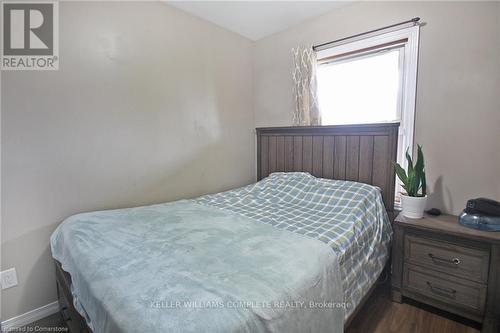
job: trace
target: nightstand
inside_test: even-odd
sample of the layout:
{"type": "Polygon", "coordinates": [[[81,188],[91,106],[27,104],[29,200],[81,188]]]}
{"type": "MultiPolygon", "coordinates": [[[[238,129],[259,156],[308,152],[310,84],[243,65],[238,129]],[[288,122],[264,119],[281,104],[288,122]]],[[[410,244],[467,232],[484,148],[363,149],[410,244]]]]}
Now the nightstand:
{"type": "Polygon", "coordinates": [[[423,219],[410,219],[399,214],[393,224],[394,234],[392,252],[392,300],[401,303],[404,296],[473,320],[482,323],[482,333],[500,333],[500,232],[485,232],[464,227],[458,223],[458,217],[449,215],[433,216],[426,215],[423,219]]]}

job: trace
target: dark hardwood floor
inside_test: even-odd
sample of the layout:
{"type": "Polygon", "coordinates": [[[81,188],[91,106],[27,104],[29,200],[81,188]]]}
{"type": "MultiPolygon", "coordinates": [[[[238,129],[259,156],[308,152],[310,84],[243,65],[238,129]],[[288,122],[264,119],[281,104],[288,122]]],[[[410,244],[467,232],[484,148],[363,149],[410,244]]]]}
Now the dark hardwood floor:
{"type": "Polygon", "coordinates": [[[364,306],[360,311],[346,331],[346,333],[480,333],[480,328],[478,324],[422,304],[405,299],[402,304],[392,302],[390,298],[390,289],[387,282],[377,287],[373,294],[364,306]]]}
{"type": "Polygon", "coordinates": [[[62,320],[60,313],[54,314],[34,322],[21,328],[17,330],[13,330],[12,332],[38,332],[42,333],[57,332],[69,332],[69,330],[62,320]]]}

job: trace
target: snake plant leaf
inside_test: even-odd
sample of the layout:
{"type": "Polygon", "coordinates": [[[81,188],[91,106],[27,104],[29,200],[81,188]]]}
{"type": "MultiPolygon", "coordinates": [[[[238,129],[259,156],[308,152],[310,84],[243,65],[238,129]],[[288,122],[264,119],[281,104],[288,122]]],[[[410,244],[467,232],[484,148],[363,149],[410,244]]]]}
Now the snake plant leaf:
{"type": "Polygon", "coordinates": [[[398,177],[404,185],[406,185],[408,180],[407,177],[406,171],[402,168],[400,164],[396,163],[394,163],[395,171],[398,177]]]}
{"type": "Polygon", "coordinates": [[[423,155],[422,148],[419,144],[418,146],[417,153],[417,160],[415,164],[415,168],[416,172],[420,175],[423,173],[424,169],[424,159],[423,155]]]}
{"type": "Polygon", "coordinates": [[[426,190],[426,178],[425,171],[423,171],[422,174],[421,184],[421,188],[422,196],[426,196],[427,191],[426,190]]]}
{"type": "Polygon", "coordinates": [[[408,164],[408,171],[411,170],[413,170],[413,162],[411,157],[409,153],[409,148],[407,148],[406,153],[405,153],[408,164]]]}
{"type": "Polygon", "coordinates": [[[418,174],[419,174],[419,181],[421,189],[422,194],[420,195],[425,196],[426,194],[426,181],[424,161],[424,157],[422,147],[423,146],[419,145],[417,147],[417,160],[415,168],[416,169],[418,174]]]}
{"type": "Polygon", "coordinates": [[[408,196],[416,197],[417,196],[425,196],[427,191],[426,184],[426,178],[424,161],[424,157],[423,153],[422,146],[418,145],[417,148],[417,157],[415,161],[413,161],[409,153],[409,147],[406,151],[405,156],[408,163],[408,167],[406,172],[399,163],[394,163],[395,172],[399,179],[401,180],[403,189],[405,190],[408,196]],[[421,192],[419,195],[419,190],[421,192]]]}
{"type": "Polygon", "coordinates": [[[416,178],[417,178],[415,170],[412,168],[408,168],[408,179],[407,194],[410,196],[416,196],[417,186],[418,186],[416,183],[416,178]]]}

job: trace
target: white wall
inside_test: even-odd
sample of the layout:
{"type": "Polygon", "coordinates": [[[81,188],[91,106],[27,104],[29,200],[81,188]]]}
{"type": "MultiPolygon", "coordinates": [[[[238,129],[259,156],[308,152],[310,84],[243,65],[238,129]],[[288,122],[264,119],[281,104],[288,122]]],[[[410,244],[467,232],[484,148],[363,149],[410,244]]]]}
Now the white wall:
{"type": "Polygon", "coordinates": [[[241,37],[161,3],[105,2],[91,3],[60,2],[60,70],[48,72],[3,72],[1,77],[2,109],[2,248],[1,259],[2,269],[16,266],[20,285],[2,293],[2,321],[56,300],[54,267],[49,252],[49,236],[58,224],[67,216],[84,211],[157,203],[222,190],[252,182],[254,178],[254,124],[252,104],[252,75],[251,42],[241,37]]]}
{"type": "Polygon", "coordinates": [[[272,126],[291,125],[293,105],[291,70],[291,48],[299,44],[313,44],[333,40],[419,16],[426,25],[422,27],[421,33],[415,142],[423,145],[431,194],[429,206],[439,207],[449,212],[458,213],[465,205],[467,198],[483,196],[500,199],[500,2],[430,2],[359,2],[306,22],[293,28],[258,41],[255,46],[254,99],[256,126],[272,126]]]}

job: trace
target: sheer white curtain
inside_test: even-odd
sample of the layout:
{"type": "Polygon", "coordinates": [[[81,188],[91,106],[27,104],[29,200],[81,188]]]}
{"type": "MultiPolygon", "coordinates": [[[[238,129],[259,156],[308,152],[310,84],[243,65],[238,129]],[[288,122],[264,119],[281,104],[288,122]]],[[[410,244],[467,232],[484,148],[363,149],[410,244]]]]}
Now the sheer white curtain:
{"type": "Polygon", "coordinates": [[[295,126],[300,126],[321,125],[321,118],[319,110],[317,94],[316,67],[316,53],[313,51],[312,46],[299,46],[292,49],[293,61],[293,68],[292,75],[294,83],[294,90],[295,108],[293,116],[293,121],[295,126]]]}

